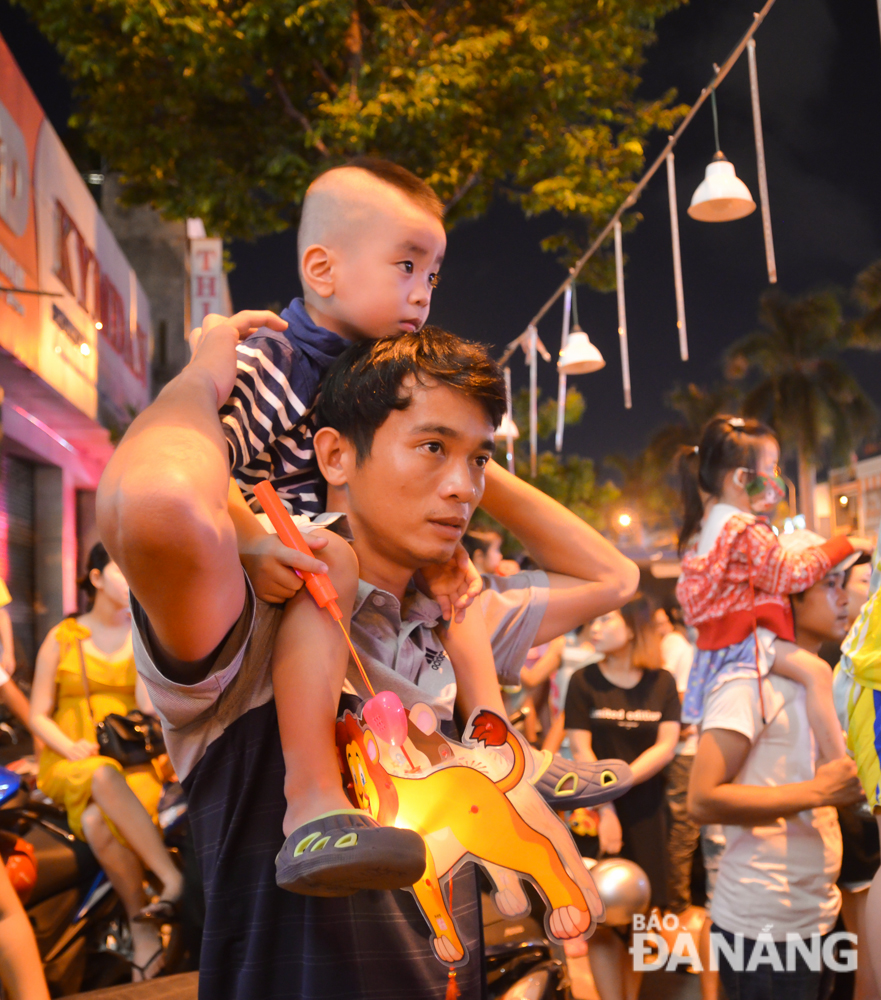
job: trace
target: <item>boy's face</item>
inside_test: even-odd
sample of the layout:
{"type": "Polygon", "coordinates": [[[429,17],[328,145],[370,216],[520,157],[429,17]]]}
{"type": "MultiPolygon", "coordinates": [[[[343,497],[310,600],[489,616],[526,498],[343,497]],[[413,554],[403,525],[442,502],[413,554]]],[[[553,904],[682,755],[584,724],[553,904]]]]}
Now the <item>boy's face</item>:
{"type": "Polygon", "coordinates": [[[360,219],[353,220],[349,231],[335,241],[332,249],[332,294],[321,301],[318,307],[328,316],[336,331],[349,339],[376,339],[416,331],[425,324],[446,247],[446,235],[441,221],[394,190],[387,199],[381,199],[360,219]]]}

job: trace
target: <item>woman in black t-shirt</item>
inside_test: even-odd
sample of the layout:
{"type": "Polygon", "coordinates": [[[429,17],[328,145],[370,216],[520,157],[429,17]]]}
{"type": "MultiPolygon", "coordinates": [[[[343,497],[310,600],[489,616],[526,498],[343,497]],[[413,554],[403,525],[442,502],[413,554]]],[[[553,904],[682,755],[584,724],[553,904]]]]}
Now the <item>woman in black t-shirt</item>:
{"type": "MultiPolygon", "coordinates": [[[[650,880],[652,905],[663,909],[666,902],[667,870],[667,834],[666,809],[662,770],[674,756],[680,729],[680,703],[673,676],[661,667],[659,636],[652,618],[652,606],[640,595],[619,610],[608,613],[592,622],[589,638],[604,660],[576,672],[570,680],[565,705],[565,723],[575,759],[589,761],[608,757],[622,759],[632,766],[635,787],[615,802],[600,807],[599,839],[601,853],[622,855],[642,867],[650,880]]],[[[600,926],[590,945],[591,966],[601,999],[618,994],[621,985],[635,975],[621,939],[600,926]]]]}

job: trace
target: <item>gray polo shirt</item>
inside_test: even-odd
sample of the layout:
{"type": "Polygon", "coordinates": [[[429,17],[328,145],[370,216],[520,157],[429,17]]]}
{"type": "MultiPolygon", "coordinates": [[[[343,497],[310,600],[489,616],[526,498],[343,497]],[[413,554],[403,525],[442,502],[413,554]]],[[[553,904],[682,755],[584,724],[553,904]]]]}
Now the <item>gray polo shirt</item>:
{"type": "MultiPolygon", "coordinates": [[[[275,883],[274,857],[282,845],[285,772],[271,687],[270,659],[282,609],[257,601],[249,584],[246,606],[206,678],[185,686],[166,679],[154,657],[144,610],[133,600],[135,661],[163,721],[169,752],[188,795],[189,818],[205,888],[205,921],[200,960],[200,997],[221,1000],[444,1000],[448,970],[431,954],[429,927],[408,891],[364,891],[334,899],[302,896],[280,890],[275,883]]],[[[375,689],[394,689],[408,708],[418,701],[431,704],[442,719],[449,717],[455,697],[455,681],[437,634],[438,605],[414,591],[401,606],[393,596],[363,583],[358,592],[352,632],[375,689]]],[[[546,610],[548,593],[546,574],[538,572],[491,580],[481,599],[489,625],[497,667],[506,683],[516,678],[546,610]]],[[[484,1000],[486,987],[482,958],[481,909],[473,866],[465,865],[454,877],[453,912],[470,960],[457,971],[462,1000],[484,1000]]],[[[359,674],[350,670],[349,687],[361,693],[359,674]]]]}
{"type": "MultiPolygon", "coordinates": [[[[247,605],[204,680],[188,685],[168,680],[155,661],[143,609],[132,597],[134,655],[138,668],[163,723],[169,755],[181,779],[187,776],[210,746],[236,718],[272,699],[270,662],[275,635],[281,619],[282,607],[257,600],[247,576],[247,605]]],[[[407,709],[419,701],[430,705],[441,720],[451,719],[456,695],[456,683],[451,664],[444,651],[438,629],[443,627],[437,603],[414,589],[408,592],[402,605],[392,594],[361,581],[353,610],[351,636],[375,690],[393,690],[407,709]]],[[[533,571],[508,577],[485,577],[481,602],[487,621],[500,684],[515,684],[548,604],[548,582],[545,572],[533,571]]],[[[345,689],[364,697],[369,695],[354,664],[350,664],[345,689]]]]}

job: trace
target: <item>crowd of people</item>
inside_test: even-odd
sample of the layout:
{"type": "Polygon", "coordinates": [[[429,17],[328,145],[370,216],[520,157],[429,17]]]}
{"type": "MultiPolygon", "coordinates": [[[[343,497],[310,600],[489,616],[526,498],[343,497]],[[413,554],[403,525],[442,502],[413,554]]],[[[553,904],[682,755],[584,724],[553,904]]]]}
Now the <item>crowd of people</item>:
{"type": "MultiPolygon", "coordinates": [[[[300,229],[299,265],[305,293],[285,310],[207,318],[195,336],[193,361],[132,424],[107,466],[96,501],[102,544],[92,549],[83,582],[89,609],[52,629],[40,648],[29,705],[10,676],[10,634],[0,608],[0,697],[31,728],[39,754],[37,789],[64,810],[72,835],[88,843],[122,902],[131,929],[133,979],[151,979],[164,970],[160,926],[178,918],[185,883],[155,826],[159,796],[169,771],[155,761],[124,763],[99,743],[107,716],[159,717],[170,762],[185,791],[204,889],[205,917],[199,962],[201,996],[214,998],[440,1000],[457,992],[470,1000],[486,995],[480,959],[447,969],[409,887],[425,873],[425,842],[414,830],[381,821],[377,803],[354,809],[340,781],[335,719],[377,691],[392,693],[406,712],[427,709],[450,739],[479,707],[520,719],[533,751],[533,791],[569,824],[585,858],[621,856],[647,876],[651,911],[699,930],[704,1000],[714,1000],[721,980],[728,998],[827,998],[831,973],[788,945],[826,939],[841,914],[862,940],[856,985],[858,1000],[879,996],[866,951],[881,930],[877,826],[881,780],[876,742],[878,601],[855,565],[873,549],[866,539],[773,534],[766,516],[782,495],[777,441],[767,426],[719,415],[680,460],[683,489],[680,582],[660,603],[640,592],[637,565],[572,512],[493,462],[494,432],[507,405],[503,374],[484,348],[425,324],[446,242],[440,203],[427,185],[393,163],[364,159],[325,172],[307,192],[300,229]],[[310,554],[287,546],[268,526],[258,495],[268,479],[296,517],[310,554]],[[305,574],[326,596],[332,589],[334,616],[302,592],[305,574]],[[478,506],[506,533],[467,528],[478,506]],[[833,689],[831,662],[851,625],[833,689]],[[720,939],[719,978],[706,959],[720,939]],[[701,858],[707,883],[691,898],[701,858]],[[529,556],[506,559],[505,538],[529,556]],[[360,655],[351,659],[336,612],[360,655]],[[157,899],[144,894],[149,871],[157,899]]],[[[555,924],[571,958],[586,951],[601,1000],[635,1000],[641,986],[626,927],[599,925],[590,940],[569,913],[555,924]]],[[[449,911],[459,936],[441,948],[453,964],[481,948],[480,881],[468,864],[449,879],[449,911]]],[[[36,997],[33,944],[13,948],[3,930],[9,895],[0,876],[0,976],[18,996],[36,997]]],[[[9,926],[26,935],[12,897],[9,926]]]]}

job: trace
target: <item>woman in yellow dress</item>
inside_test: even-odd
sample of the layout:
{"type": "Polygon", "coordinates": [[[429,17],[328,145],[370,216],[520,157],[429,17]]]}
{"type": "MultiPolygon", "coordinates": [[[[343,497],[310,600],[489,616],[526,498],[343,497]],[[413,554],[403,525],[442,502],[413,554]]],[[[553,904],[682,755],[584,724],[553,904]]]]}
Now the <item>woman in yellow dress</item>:
{"type": "Polygon", "coordinates": [[[46,745],[40,757],[38,788],[66,809],[71,832],[88,843],[125,907],[133,937],[133,980],[150,979],[161,971],[163,960],[158,924],[149,918],[172,911],[183,890],[183,879],[164,845],[155,821],[162,786],[151,763],[124,769],[116,760],[99,755],[94,725],[110,713],[126,714],[136,708],[152,714],[152,705],[134,666],[127,582],[100,542],[91,551],[84,586],[92,602],[89,612],[77,618],[67,618],[47,636],[38,653],[31,699],[31,728],[46,745]],[[161,904],[145,907],[143,881],[145,865],[162,881],[161,904]],[[82,679],[80,649],[84,659],[90,696],[88,702],[82,679]]]}

